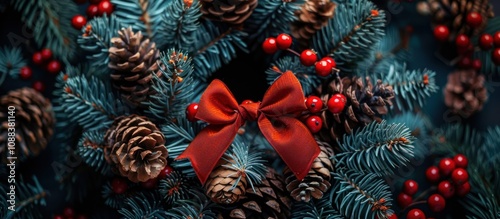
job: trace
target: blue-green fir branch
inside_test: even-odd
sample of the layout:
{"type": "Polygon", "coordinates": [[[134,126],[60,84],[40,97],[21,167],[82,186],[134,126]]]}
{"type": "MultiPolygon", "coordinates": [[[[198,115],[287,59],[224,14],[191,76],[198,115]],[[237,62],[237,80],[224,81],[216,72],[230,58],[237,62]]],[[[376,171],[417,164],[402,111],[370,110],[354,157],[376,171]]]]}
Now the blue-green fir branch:
{"type": "Polygon", "coordinates": [[[158,28],[161,24],[163,14],[168,4],[168,1],[156,0],[157,1],[143,0],[110,0],[114,6],[113,14],[118,18],[119,22],[123,24],[127,27],[130,26],[136,31],[141,31],[143,35],[154,40],[158,39],[160,29],[158,28]]]}
{"type": "Polygon", "coordinates": [[[151,193],[140,193],[135,195],[134,195],[125,199],[124,203],[125,205],[118,211],[124,218],[131,219],[156,218],[168,218],[167,211],[163,207],[161,199],[157,194],[151,193]]]}
{"type": "Polygon", "coordinates": [[[76,152],[82,159],[84,163],[93,168],[95,172],[97,172],[103,175],[112,175],[111,168],[110,166],[104,158],[104,149],[103,151],[104,144],[104,140],[105,130],[98,131],[92,131],[84,132],[80,138],[76,152]]]}
{"type": "Polygon", "coordinates": [[[202,219],[217,219],[217,214],[211,210],[215,205],[215,203],[211,201],[200,191],[193,189],[191,192],[190,199],[185,199],[175,202],[173,207],[167,211],[167,215],[170,218],[181,218],[202,219]]]}
{"type": "Polygon", "coordinates": [[[373,218],[376,216],[379,218],[387,218],[388,215],[392,215],[393,211],[390,209],[392,205],[392,200],[391,191],[385,180],[372,173],[357,172],[352,170],[345,171],[340,169],[338,172],[334,173],[334,177],[337,182],[332,189],[331,196],[331,202],[335,204],[341,215],[347,218],[373,218]]]}
{"type": "Polygon", "coordinates": [[[17,11],[21,12],[21,17],[25,24],[33,30],[33,38],[39,48],[46,47],[50,49],[54,55],[55,58],[66,62],[72,59],[76,53],[76,45],[75,41],[78,31],[72,27],[71,23],[72,17],[78,13],[78,8],[74,1],[45,0],[41,1],[25,0],[10,0],[11,3],[17,11]]]}
{"type": "Polygon", "coordinates": [[[171,205],[177,201],[190,198],[190,190],[192,190],[195,185],[201,188],[201,186],[196,184],[197,180],[190,178],[186,177],[185,175],[178,171],[174,171],[168,175],[167,175],[165,179],[160,180],[159,185],[159,192],[161,196],[167,205],[171,205]]]}
{"type": "MultiPolygon", "coordinates": [[[[469,219],[496,219],[500,218],[500,208],[499,203],[495,202],[495,198],[493,194],[488,194],[476,193],[473,191],[467,195],[463,198],[459,198],[459,202],[463,207],[466,212],[466,217],[469,219]]],[[[481,188],[481,185],[471,185],[471,187],[480,186],[476,188],[481,188]]]]}
{"type": "Polygon", "coordinates": [[[38,180],[36,176],[32,176],[33,183],[27,182],[21,177],[16,179],[15,184],[16,186],[13,192],[6,182],[0,185],[0,190],[3,194],[0,199],[2,202],[0,205],[0,216],[5,219],[22,218],[30,219],[35,218],[41,218],[41,211],[40,213],[41,206],[46,206],[46,201],[45,199],[48,193],[41,185],[38,180]],[[7,201],[10,200],[11,196],[15,199],[15,205],[10,205],[10,202],[7,201]],[[9,195],[9,193],[13,193],[13,195],[9,195]]]}
{"type": "Polygon", "coordinates": [[[138,195],[138,191],[137,187],[140,185],[129,182],[131,181],[125,180],[127,184],[127,189],[124,193],[118,194],[113,191],[112,182],[112,180],[107,180],[102,186],[101,195],[104,200],[104,204],[112,208],[116,209],[120,209],[126,206],[126,204],[124,201],[126,198],[131,197],[138,195]]]}
{"type": "Polygon", "coordinates": [[[1,48],[0,49],[0,85],[2,84],[8,74],[13,78],[18,78],[20,71],[21,68],[27,65],[26,61],[23,57],[22,51],[20,47],[11,47],[5,46],[1,48]]]}
{"type": "Polygon", "coordinates": [[[430,132],[433,128],[433,126],[429,118],[423,114],[419,113],[406,112],[401,114],[395,115],[391,115],[387,120],[388,123],[398,124],[403,124],[410,129],[411,135],[415,137],[413,141],[414,149],[414,159],[423,159],[429,154],[429,150],[427,146],[431,141],[431,136],[429,136],[430,132]]]}
{"type": "Polygon", "coordinates": [[[353,135],[344,135],[343,141],[340,145],[341,152],[335,155],[337,169],[344,166],[351,170],[364,171],[380,175],[393,175],[399,168],[407,166],[414,155],[414,148],[413,144],[414,138],[411,134],[411,132],[404,124],[389,124],[384,119],[381,123],[373,122],[361,129],[356,131],[353,135]]]}
{"type": "MultiPolygon", "coordinates": [[[[474,51],[473,56],[474,57],[472,58],[481,60],[482,65],[481,66],[480,72],[488,75],[489,74],[500,74],[500,66],[495,64],[491,59],[492,53],[495,48],[491,48],[493,49],[485,50],[479,49],[474,51]]],[[[500,17],[496,17],[488,20],[488,24],[487,25],[482,33],[489,34],[493,36],[498,30],[499,32],[500,22],[500,17]]],[[[474,44],[472,45],[479,45],[479,37],[481,34],[479,36],[475,37],[471,40],[474,44]]]]}
{"type": "Polygon", "coordinates": [[[329,196],[325,196],[319,200],[314,199],[310,202],[295,202],[292,208],[292,212],[291,219],[347,219],[347,217],[341,215],[339,211],[335,209],[333,204],[331,201],[329,196]]]}
{"type": "Polygon", "coordinates": [[[312,40],[313,49],[318,52],[319,57],[323,57],[328,55],[333,57],[337,64],[337,68],[344,72],[349,73],[353,71],[357,62],[363,61],[374,48],[373,47],[384,36],[385,18],[385,12],[377,9],[373,3],[367,0],[350,0],[343,4],[337,5],[334,17],[329,20],[327,25],[315,34],[312,40]],[[373,15],[371,11],[377,11],[379,15],[373,15]]]}
{"type": "Polygon", "coordinates": [[[185,50],[189,49],[194,42],[195,32],[200,25],[199,20],[201,16],[199,0],[192,1],[192,5],[186,5],[186,0],[172,0],[165,10],[161,23],[160,22],[158,37],[153,39],[157,42],[159,48],[163,50],[173,48],[185,50]]]}
{"type": "Polygon", "coordinates": [[[310,94],[319,86],[321,82],[321,78],[316,74],[314,67],[309,67],[302,65],[298,57],[296,56],[287,56],[280,59],[273,64],[272,67],[266,70],[266,78],[269,84],[271,84],[283,73],[287,71],[292,71],[299,80],[302,86],[302,90],[306,96],[310,94]]]}
{"type": "Polygon", "coordinates": [[[112,37],[117,36],[118,32],[123,26],[118,20],[115,15],[108,16],[104,15],[105,16],[94,18],[87,23],[88,30],[87,28],[82,29],[82,34],[79,35],[77,42],[79,46],[85,53],[86,57],[88,61],[95,71],[94,70],[94,75],[103,78],[108,77],[111,71],[108,67],[109,59],[109,54],[108,49],[112,46],[111,39],[112,37]]]}
{"type": "Polygon", "coordinates": [[[495,167],[500,163],[500,126],[496,126],[488,129],[484,136],[484,143],[481,147],[477,149],[477,154],[481,157],[475,157],[479,165],[478,170],[479,174],[490,184],[489,186],[494,193],[497,200],[497,205],[500,205],[500,168],[490,168],[495,167]]]}

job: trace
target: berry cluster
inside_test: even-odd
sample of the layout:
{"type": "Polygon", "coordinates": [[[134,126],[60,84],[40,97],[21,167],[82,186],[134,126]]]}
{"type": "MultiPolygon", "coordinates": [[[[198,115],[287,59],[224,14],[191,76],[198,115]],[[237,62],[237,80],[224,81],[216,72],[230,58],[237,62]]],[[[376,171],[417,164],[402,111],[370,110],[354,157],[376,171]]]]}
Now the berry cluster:
{"type": "MultiPolygon", "coordinates": [[[[165,178],[173,172],[174,170],[172,167],[167,165],[160,173],[157,177],[149,180],[145,182],[141,182],[140,184],[142,188],[147,189],[152,189],[156,188],[159,180],[165,178]]],[[[111,188],[114,194],[118,194],[117,195],[125,193],[128,189],[129,187],[129,183],[126,178],[116,177],[111,182],[111,188]]]]}
{"type": "MultiPolygon", "coordinates": [[[[61,62],[53,59],[53,55],[51,49],[45,48],[40,51],[35,52],[32,57],[32,62],[37,65],[40,66],[50,73],[55,74],[59,73],[62,67],[61,62]]],[[[25,66],[20,69],[20,78],[24,80],[28,80],[32,78],[33,72],[29,66],[25,66]]],[[[43,92],[45,89],[45,85],[40,81],[36,81],[31,85],[36,91],[43,92]]]]}
{"type": "MultiPolygon", "coordinates": [[[[109,1],[111,0],[90,0],[90,3],[86,11],[87,17],[90,19],[97,16],[102,16],[105,14],[110,15],[113,11],[113,4],[109,1]]],[[[75,15],[72,19],[72,25],[75,29],[79,30],[83,28],[86,24],[87,22],[87,18],[82,15],[75,15]]],[[[75,0],[76,3],[81,4],[85,4],[87,0],[75,0]]]]}
{"type": "MultiPolygon", "coordinates": [[[[331,113],[336,114],[340,113],[344,110],[347,100],[345,96],[341,93],[337,93],[328,100],[326,109],[324,108],[324,104],[320,98],[316,96],[310,96],[305,99],[305,103],[308,110],[311,114],[316,114],[325,110],[328,109],[331,113]]],[[[312,133],[316,133],[320,131],[322,127],[323,122],[320,116],[315,115],[311,115],[306,118],[305,122],[307,126],[312,133]]]]}
{"type": "Polygon", "coordinates": [[[88,217],[82,214],[76,214],[74,209],[70,207],[67,207],[63,209],[63,211],[62,215],[54,215],[53,219],[87,219],[88,217]]]}

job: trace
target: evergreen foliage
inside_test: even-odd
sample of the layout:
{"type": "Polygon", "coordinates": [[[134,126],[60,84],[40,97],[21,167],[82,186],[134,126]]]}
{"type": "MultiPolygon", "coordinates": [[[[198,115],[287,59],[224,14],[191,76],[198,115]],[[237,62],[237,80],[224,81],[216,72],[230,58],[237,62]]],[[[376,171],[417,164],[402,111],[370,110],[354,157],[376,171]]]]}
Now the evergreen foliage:
{"type": "Polygon", "coordinates": [[[12,47],[3,46],[5,47],[0,48],[0,85],[3,83],[7,75],[11,75],[9,76],[13,78],[18,78],[19,73],[21,68],[27,65],[26,61],[23,57],[22,51],[20,47],[16,47],[10,48],[12,47]]]}
{"type": "Polygon", "coordinates": [[[287,71],[293,72],[300,82],[304,93],[306,96],[313,93],[314,89],[319,86],[321,82],[321,78],[317,75],[313,67],[307,67],[301,64],[299,58],[295,56],[287,56],[280,59],[273,64],[272,67],[266,70],[266,77],[269,84],[271,84],[283,73],[287,71]]]}
{"type": "Polygon", "coordinates": [[[180,172],[174,171],[164,179],[160,180],[159,185],[159,192],[167,204],[170,205],[180,200],[188,199],[190,196],[189,192],[193,186],[196,186],[196,179],[186,177],[180,172]]]}
{"type": "Polygon", "coordinates": [[[14,210],[7,208],[11,205],[7,202],[8,197],[7,193],[10,193],[10,189],[6,183],[2,183],[0,187],[0,191],[4,194],[0,199],[2,202],[0,205],[0,216],[5,219],[20,218],[26,219],[39,218],[41,217],[40,206],[45,206],[46,204],[45,198],[47,195],[47,191],[43,189],[38,180],[36,176],[32,176],[32,182],[27,182],[21,177],[16,179],[15,196],[16,201],[14,210]]]}
{"type": "Polygon", "coordinates": [[[121,208],[118,212],[125,218],[130,219],[157,218],[167,218],[168,216],[167,212],[163,208],[160,199],[157,194],[151,193],[140,193],[133,196],[129,197],[125,199],[125,206],[121,208]]]}
{"type": "Polygon", "coordinates": [[[77,152],[75,153],[81,157],[84,163],[93,168],[97,172],[103,175],[111,175],[111,168],[104,158],[104,153],[103,149],[104,145],[104,137],[105,133],[104,129],[99,131],[89,131],[82,133],[82,136],[79,141],[78,146],[77,152]]]}
{"type": "Polygon", "coordinates": [[[325,196],[319,200],[313,200],[310,202],[296,202],[293,206],[293,210],[291,218],[294,219],[347,219],[348,217],[343,216],[334,208],[329,196],[325,196]]]}
{"type": "Polygon", "coordinates": [[[215,207],[215,204],[209,200],[203,193],[195,189],[191,191],[190,199],[186,199],[180,200],[174,204],[172,208],[167,211],[167,215],[172,218],[182,218],[203,219],[216,219],[217,217],[216,213],[210,210],[215,207]]]}
{"type": "MultiPolygon", "coordinates": [[[[480,72],[487,75],[492,74],[500,74],[500,66],[496,65],[491,58],[493,49],[487,50],[476,50],[473,54],[473,58],[476,59],[480,59],[482,64],[482,66],[480,70],[480,72]]],[[[500,25],[500,17],[496,17],[494,18],[489,20],[488,23],[483,32],[489,34],[493,36],[498,30],[498,28],[500,25]]],[[[476,43],[476,45],[479,41],[479,36],[472,39],[471,41],[476,43]]]]}
{"type": "Polygon", "coordinates": [[[158,44],[158,48],[162,49],[169,48],[173,48],[185,50],[189,49],[194,42],[195,33],[200,26],[199,19],[201,16],[199,1],[195,0],[188,6],[184,0],[172,0],[165,9],[161,23],[160,22],[158,37],[154,38],[158,44]]]}
{"type": "Polygon", "coordinates": [[[167,6],[166,1],[133,0],[132,0],[111,0],[111,2],[114,6],[114,10],[113,13],[122,24],[127,27],[130,26],[136,31],[141,31],[143,34],[145,36],[152,39],[156,39],[159,34],[160,30],[157,28],[162,21],[162,17],[166,7],[167,6]]]}

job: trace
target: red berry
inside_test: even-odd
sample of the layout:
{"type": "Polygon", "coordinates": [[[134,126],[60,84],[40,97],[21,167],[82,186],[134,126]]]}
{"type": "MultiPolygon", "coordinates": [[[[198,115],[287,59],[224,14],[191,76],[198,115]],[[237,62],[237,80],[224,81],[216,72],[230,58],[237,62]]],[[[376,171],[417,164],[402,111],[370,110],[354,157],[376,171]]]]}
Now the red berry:
{"type": "Polygon", "coordinates": [[[107,14],[109,17],[113,11],[113,6],[111,2],[109,1],[101,1],[98,5],[98,15],[103,16],[101,15],[107,14]]]}
{"type": "Polygon", "coordinates": [[[75,29],[79,30],[83,28],[81,27],[84,27],[87,22],[86,18],[84,16],[80,15],[75,15],[74,17],[73,15],[72,21],[72,25],[75,29]]]}
{"type": "Polygon", "coordinates": [[[493,46],[493,37],[489,34],[485,33],[480,36],[479,45],[483,50],[488,50],[492,48],[493,46]]]}
{"type": "Polygon", "coordinates": [[[456,39],[455,43],[457,47],[461,48],[465,48],[469,46],[470,42],[469,37],[467,35],[463,34],[459,34],[456,39]]]}
{"type": "Polygon", "coordinates": [[[470,182],[466,182],[460,185],[456,185],[455,187],[456,191],[456,194],[460,197],[462,197],[466,195],[470,192],[471,188],[470,184],[468,183],[470,182]]]}
{"type": "Polygon", "coordinates": [[[41,53],[42,52],[35,52],[32,57],[32,60],[34,64],[39,65],[43,64],[43,57],[41,53]]]}
{"type": "Polygon", "coordinates": [[[287,49],[291,46],[292,42],[292,39],[290,35],[283,33],[281,34],[279,34],[276,39],[277,45],[278,48],[283,50],[287,49]]]}
{"type": "Polygon", "coordinates": [[[128,185],[126,181],[124,179],[120,178],[114,178],[111,183],[111,187],[114,193],[117,194],[123,194],[128,189],[128,185]]]}
{"type": "Polygon", "coordinates": [[[19,74],[21,78],[27,80],[25,79],[30,79],[32,76],[32,69],[30,67],[26,66],[25,66],[20,69],[20,73],[19,74]]]}
{"type": "Polygon", "coordinates": [[[92,4],[87,7],[86,13],[88,17],[88,18],[92,18],[96,16],[98,16],[99,12],[98,10],[99,10],[97,5],[92,5],[92,4]]]}
{"type": "Polygon", "coordinates": [[[54,215],[53,219],[63,219],[65,218],[61,215],[54,215]]]}
{"type": "Polygon", "coordinates": [[[276,41],[276,39],[272,37],[269,37],[268,39],[267,37],[262,45],[262,47],[265,53],[270,54],[271,54],[275,53],[278,49],[276,41]]]}
{"type": "Polygon", "coordinates": [[[405,208],[410,205],[413,201],[411,196],[407,194],[403,193],[399,193],[398,198],[397,196],[397,201],[398,205],[402,208],[405,208]]]}
{"type": "Polygon", "coordinates": [[[469,26],[474,28],[478,27],[483,23],[483,19],[481,14],[477,12],[472,12],[468,14],[466,18],[466,22],[469,26]]]}
{"type": "Polygon", "coordinates": [[[141,182],[141,186],[146,189],[154,189],[157,185],[158,179],[156,178],[152,178],[144,182],[141,182]]]}
{"type": "Polygon", "coordinates": [[[433,194],[428,198],[427,202],[431,211],[436,212],[440,212],[444,210],[446,203],[444,197],[438,194],[433,194]]]}
{"type": "Polygon", "coordinates": [[[455,163],[452,159],[448,158],[444,158],[439,162],[439,166],[440,172],[443,176],[448,176],[455,168],[455,163]]]}
{"type": "Polygon", "coordinates": [[[186,116],[189,121],[193,122],[197,121],[196,117],[195,117],[198,110],[198,103],[191,103],[186,109],[186,116]]]}
{"type": "Polygon", "coordinates": [[[246,99],[248,100],[243,100],[241,103],[241,105],[246,104],[254,103],[252,102],[254,101],[250,100],[246,99]]]}
{"type": "Polygon", "coordinates": [[[461,168],[465,169],[466,168],[468,164],[468,160],[466,156],[462,154],[456,154],[453,159],[455,163],[457,168],[461,168]]]}
{"type": "Polygon", "coordinates": [[[37,90],[39,92],[43,92],[45,90],[45,86],[43,82],[39,81],[35,81],[32,85],[33,89],[37,90]]]}
{"type": "Polygon", "coordinates": [[[418,189],[418,183],[416,181],[409,179],[404,182],[403,188],[403,192],[411,196],[412,196],[417,193],[418,189]]]}
{"type": "Polygon", "coordinates": [[[74,209],[70,207],[66,207],[65,209],[64,207],[63,213],[64,217],[74,217],[75,213],[74,209]]]}
{"type": "Polygon", "coordinates": [[[54,60],[50,61],[47,65],[47,71],[52,74],[56,74],[60,72],[61,68],[61,64],[60,62],[56,60],[54,60]]]}
{"type": "Polygon", "coordinates": [[[434,37],[439,41],[446,41],[449,37],[450,32],[449,31],[448,27],[444,25],[439,25],[434,28],[434,37]]]}
{"type": "Polygon", "coordinates": [[[449,198],[453,196],[455,192],[455,189],[449,181],[446,180],[439,183],[438,188],[439,193],[445,197],[445,198],[449,198]]]}
{"type": "Polygon", "coordinates": [[[311,116],[309,116],[306,120],[306,124],[308,128],[311,132],[312,133],[316,133],[320,131],[322,127],[322,120],[319,116],[313,115],[311,116]]]}
{"type": "Polygon", "coordinates": [[[433,183],[437,182],[440,178],[440,175],[438,167],[434,166],[430,166],[426,171],[426,176],[427,180],[433,183]]]}
{"type": "Polygon", "coordinates": [[[453,170],[451,177],[454,183],[457,184],[462,184],[468,181],[469,176],[467,171],[466,170],[461,168],[456,168],[458,169],[453,170]]]}
{"type": "Polygon", "coordinates": [[[311,66],[315,64],[317,60],[317,56],[315,52],[313,50],[307,49],[303,51],[302,52],[300,56],[300,61],[303,65],[307,66],[311,66]]]}
{"type": "Polygon", "coordinates": [[[414,209],[410,210],[407,214],[407,217],[405,218],[410,219],[426,219],[426,217],[424,213],[424,212],[419,209],[414,209]]]}
{"type": "Polygon", "coordinates": [[[335,68],[336,67],[336,63],[334,59],[328,56],[323,58],[320,60],[324,60],[332,64],[332,68],[335,68]]]}
{"type": "Polygon", "coordinates": [[[389,219],[398,219],[397,215],[398,214],[394,213],[387,218],[389,219]]]}
{"type": "Polygon", "coordinates": [[[497,65],[500,65],[500,48],[495,48],[492,52],[491,56],[492,56],[491,58],[493,62],[497,65]]]}
{"type": "Polygon", "coordinates": [[[52,53],[50,49],[47,48],[43,48],[45,49],[41,50],[42,59],[45,61],[47,61],[51,59],[52,59],[52,53]]]}
{"type": "Polygon", "coordinates": [[[498,31],[494,33],[493,38],[493,43],[495,47],[500,47],[500,31],[498,31]]]}
{"type": "Polygon", "coordinates": [[[173,172],[174,170],[171,166],[167,165],[168,166],[164,166],[166,167],[162,169],[158,176],[158,178],[162,179],[165,178],[173,172]]]}
{"type": "MultiPolygon", "coordinates": [[[[476,71],[480,71],[482,67],[482,64],[480,59],[474,59],[472,62],[472,68],[476,70],[476,71]]],[[[458,168],[458,164],[456,164],[457,166],[458,168]]]]}
{"type": "Polygon", "coordinates": [[[323,107],[323,103],[321,99],[319,97],[315,96],[310,96],[306,99],[305,103],[308,110],[312,113],[316,113],[321,111],[323,107]]]}
{"type": "Polygon", "coordinates": [[[328,76],[332,72],[332,68],[333,68],[331,63],[325,60],[321,60],[317,62],[316,61],[315,67],[316,73],[320,76],[324,77],[328,76]]]}
{"type": "Polygon", "coordinates": [[[342,112],[345,106],[347,101],[344,95],[339,93],[337,94],[336,94],[331,97],[330,98],[327,103],[328,110],[334,114],[336,114],[342,112]]]}
{"type": "Polygon", "coordinates": [[[472,66],[472,62],[471,58],[466,56],[467,57],[463,57],[459,62],[459,64],[458,62],[459,67],[464,68],[470,68],[472,66]]]}

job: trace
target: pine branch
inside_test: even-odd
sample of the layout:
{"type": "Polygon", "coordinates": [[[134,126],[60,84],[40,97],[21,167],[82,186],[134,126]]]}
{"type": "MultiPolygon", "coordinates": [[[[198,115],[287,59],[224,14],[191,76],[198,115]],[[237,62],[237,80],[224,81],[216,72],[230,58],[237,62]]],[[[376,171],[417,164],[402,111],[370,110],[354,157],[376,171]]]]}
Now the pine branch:
{"type": "Polygon", "coordinates": [[[158,28],[161,24],[162,20],[162,16],[168,4],[164,1],[154,0],[111,0],[112,4],[114,5],[114,9],[113,13],[118,19],[120,23],[127,27],[130,26],[136,31],[140,31],[144,33],[144,37],[145,36],[154,40],[155,41],[157,40],[160,33],[160,29],[158,28]]]}
{"type": "Polygon", "coordinates": [[[178,218],[201,219],[216,219],[217,215],[210,210],[215,206],[215,203],[210,201],[202,192],[194,189],[190,192],[192,197],[189,199],[180,200],[177,202],[175,202],[173,208],[167,211],[167,216],[170,216],[172,218],[178,218]]]}
{"type": "Polygon", "coordinates": [[[166,12],[163,17],[159,30],[159,36],[156,40],[159,48],[164,49],[176,48],[177,49],[188,50],[194,42],[195,32],[199,28],[200,24],[198,20],[201,16],[199,1],[193,1],[192,4],[185,0],[173,0],[167,7],[165,10],[166,12]]]}
{"type": "Polygon", "coordinates": [[[76,154],[80,156],[85,164],[86,164],[90,167],[94,168],[94,171],[103,175],[112,175],[111,168],[104,158],[104,152],[103,148],[105,143],[104,142],[104,138],[105,130],[101,130],[99,131],[94,131],[84,132],[81,137],[78,144],[78,148],[76,154]]]}
{"type": "Polygon", "coordinates": [[[373,122],[351,135],[344,135],[343,142],[340,144],[341,152],[336,154],[334,159],[338,160],[336,169],[345,166],[349,169],[360,171],[364,171],[380,175],[392,175],[400,168],[408,165],[410,160],[414,155],[414,148],[413,144],[414,138],[408,128],[402,124],[388,124],[385,120],[380,123],[373,122]]]}
{"type": "Polygon", "coordinates": [[[390,118],[387,118],[388,123],[397,124],[403,124],[411,130],[411,135],[415,138],[413,142],[414,148],[414,159],[422,159],[426,157],[429,153],[428,145],[430,144],[431,140],[430,131],[433,130],[433,126],[430,120],[425,114],[419,113],[406,112],[406,113],[391,116],[390,118]]]}
{"type": "Polygon", "coordinates": [[[76,53],[76,44],[74,40],[79,32],[71,26],[71,20],[74,15],[79,13],[78,12],[76,4],[72,1],[44,0],[35,1],[31,0],[11,0],[11,3],[17,11],[21,13],[23,21],[33,30],[33,37],[39,48],[45,47],[49,48],[53,53],[55,58],[66,62],[72,59],[76,53]]]}
{"type": "MultiPolygon", "coordinates": [[[[3,201],[1,207],[0,215],[4,217],[1,217],[6,219],[15,218],[24,218],[28,219],[35,218],[40,218],[41,214],[40,210],[41,206],[46,206],[45,198],[47,195],[47,191],[43,189],[38,180],[36,176],[32,176],[33,184],[27,182],[21,177],[18,179],[16,181],[15,195],[16,201],[15,211],[8,210],[5,205],[7,203],[6,196],[2,196],[3,201]]],[[[7,188],[8,184],[3,184],[0,186],[0,190],[5,195],[11,188],[7,188]]]]}
{"type": "Polygon", "coordinates": [[[125,199],[125,206],[121,208],[118,212],[125,218],[132,219],[155,218],[168,218],[168,214],[162,206],[161,198],[156,195],[152,193],[141,193],[136,195],[135,195],[125,199]]]}
{"type": "Polygon", "coordinates": [[[271,84],[283,73],[287,71],[293,72],[300,82],[302,86],[303,91],[306,96],[310,94],[319,86],[321,82],[321,78],[316,74],[314,67],[307,67],[301,64],[299,58],[295,56],[291,57],[287,56],[280,59],[273,64],[271,68],[265,71],[267,76],[266,78],[269,84],[271,84]]]}
{"type": "Polygon", "coordinates": [[[12,47],[3,46],[5,47],[0,48],[0,85],[2,84],[8,74],[13,78],[18,78],[18,76],[22,67],[27,66],[27,62],[26,61],[23,57],[22,51],[20,47],[16,47],[10,48],[12,47]]]}
{"type": "Polygon", "coordinates": [[[295,202],[292,208],[293,210],[292,214],[291,219],[346,219],[348,218],[340,214],[340,212],[333,208],[333,204],[328,196],[324,196],[322,199],[318,200],[313,199],[311,202],[295,202]]]}

